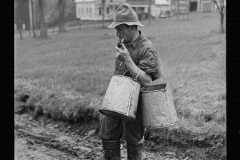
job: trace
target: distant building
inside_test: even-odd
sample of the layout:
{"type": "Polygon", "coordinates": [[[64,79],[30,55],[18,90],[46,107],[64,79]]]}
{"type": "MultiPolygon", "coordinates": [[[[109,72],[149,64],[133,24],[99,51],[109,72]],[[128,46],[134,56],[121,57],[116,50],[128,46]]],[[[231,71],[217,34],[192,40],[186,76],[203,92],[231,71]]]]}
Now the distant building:
{"type": "Polygon", "coordinates": [[[204,13],[209,12],[215,12],[217,11],[217,7],[212,0],[172,0],[171,4],[171,8],[173,12],[177,13],[177,9],[178,9],[177,5],[178,1],[184,1],[189,2],[189,11],[192,12],[200,12],[204,13]]]}
{"type": "MultiPolygon", "coordinates": [[[[151,15],[157,18],[158,18],[161,12],[163,12],[170,11],[171,7],[171,0],[152,0],[151,3],[151,15]]],[[[141,14],[144,13],[148,13],[149,1],[147,0],[129,0],[127,1],[133,8],[133,10],[134,8],[136,12],[141,18],[141,14]]]]}
{"type": "Polygon", "coordinates": [[[212,0],[198,0],[198,4],[199,4],[198,8],[198,12],[213,12],[217,11],[217,7],[216,6],[212,0]]]}
{"type": "MultiPolygon", "coordinates": [[[[178,2],[179,1],[185,1],[190,4],[189,5],[189,11],[192,12],[214,12],[218,11],[216,6],[212,0],[152,0],[151,3],[151,15],[157,18],[159,17],[162,12],[168,12],[172,13],[169,15],[173,15],[178,12],[177,11],[178,7],[177,8],[178,2]]],[[[102,6],[102,0],[75,0],[76,8],[76,16],[77,18],[81,18],[83,20],[101,20],[103,11],[102,6]]],[[[118,6],[122,4],[123,3],[129,3],[133,8],[135,10],[139,17],[140,20],[142,16],[143,15],[148,13],[149,1],[147,0],[105,0],[105,20],[109,20],[114,18],[114,14],[118,6]]]]}
{"type": "MultiPolygon", "coordinates": [[[[103,11],[102,6],[102,0],[75,0],[76,8],[76,16],[77,18],[81,18],[83,20],[101,20],[102,18],[103,11]]],[[[119,5],[126,2],[126,0],[105,0],[105,16],[104,14],[105,20],[113,19],[113,18],[115,11],[119,5]]]]}
{"type": "MultiPolygon", "coordinates": [[[[83,20],[101,20],[102,18],[102,0],[75,0],[76,6],[76,16],[77,18],[81,18],[83,20]]],[[[118,6],[122,4],[123,3],[129,3],[133,8],[139,16],[144,13],[148,13],[148,11],[149,1],[145,0],[105,0],[105,20],[113,19],[114,18],[114,14],[118,6]]],[[[172,9],[170,8],[171,0],[152,0],[151,5],[151,15],[155,17],[159,17],[159,14],[166,11],[172,9]]]]}
{"type": "Polygon", "coordinates": [[[161,11],[165,12],[169,10],[171,10],[171,0],[155,0],[155,4],[160,10],[161,11]]]}

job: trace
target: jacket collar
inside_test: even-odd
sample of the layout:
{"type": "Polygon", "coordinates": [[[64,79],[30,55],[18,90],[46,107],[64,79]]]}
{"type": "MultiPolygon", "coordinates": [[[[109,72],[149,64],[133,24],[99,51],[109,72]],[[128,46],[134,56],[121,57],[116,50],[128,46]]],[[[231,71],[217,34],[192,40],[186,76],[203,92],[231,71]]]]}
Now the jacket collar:
{"type": "Polygon", "coordinates": [[[140,40],[140,38],[141,40],[143,36],[142,35],[140,30],[138,30],[139,34],[138,38],[133,42],[132,43],[128,43],[127,46],[128,46],[132,45],[134,50],[137,46],[140,40]]]}

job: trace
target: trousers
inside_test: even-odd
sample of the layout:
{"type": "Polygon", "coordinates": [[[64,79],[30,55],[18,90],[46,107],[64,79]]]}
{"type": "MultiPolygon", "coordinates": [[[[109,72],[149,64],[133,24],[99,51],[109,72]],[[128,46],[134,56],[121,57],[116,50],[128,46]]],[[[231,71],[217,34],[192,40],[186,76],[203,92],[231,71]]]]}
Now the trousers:
{"type": "Polygon", "coordinates": [[[126,121],[115,119],[111,117],[107,116],[104,115],[101,121],[100,122],[101,127],[100,125],[99,137],[104,140],[109,141],[116,141],[121,139],[122,137],[127,143],[131,144],[135,144],[140,141],[143,137],[144,133],[144,127],[142,121],[141,105],[138,105],[137,111],[136,113],[136,117],[134,121],[126,121]]]}

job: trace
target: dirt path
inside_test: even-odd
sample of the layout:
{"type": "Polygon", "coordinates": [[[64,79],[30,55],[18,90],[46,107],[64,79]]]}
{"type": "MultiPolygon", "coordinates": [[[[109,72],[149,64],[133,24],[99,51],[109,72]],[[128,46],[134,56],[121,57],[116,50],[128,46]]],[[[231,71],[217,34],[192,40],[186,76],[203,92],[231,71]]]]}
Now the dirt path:
{"type": "MultiPolygon", "coordinates": [[[[71,126],[64,126],[56,122],[54,123],[51,121],[44,119],[37,120],[33,120],[29,114],[23,114],[21,115],[15,114],[15,126],[14,130],[15,134],[15,159],[18,160],[86,160],[103,160],[103,152],[100,138],[95,134],[91,131],[84,134],[79,132],[79,130],[75,129],[71,126]]],[[[186,154],[187,152],[181,154],[182,156],[176,152],[169,151],[161,152],[158,151],[152,152],[144,149],[142,159],[145,160],[199,160],[202,158],[197,158],[188,154],[186,154]]],[[[127,160],[126,144],[122,142],[121,148],[121,152],[122,160],[127,160]]]]}
{"type": "MultiPolygon", "coordinates": [[[[52,124],[41,121],[32,120],[31,116],[26,114],[22,115],[15,115],[15,160],[33,160],[37,159],[42,160],[65,160],[69,159],[74,160],[88,159],[97,160],[103,159],[103,153],[101,144],[101,140],[95,135],[91,136],[80,136],[74,132],[70,131],[70,127],[66,128],[61,128],[57,125],[52,124]]],[[[164,159],[163,157],[159,157],[158,153],[153,153],[143,152],[143,159],[164,159]]],[[[127,155],[125,146],[123,145],[121,152],[122,160],[126,160],[127,155]]]]}

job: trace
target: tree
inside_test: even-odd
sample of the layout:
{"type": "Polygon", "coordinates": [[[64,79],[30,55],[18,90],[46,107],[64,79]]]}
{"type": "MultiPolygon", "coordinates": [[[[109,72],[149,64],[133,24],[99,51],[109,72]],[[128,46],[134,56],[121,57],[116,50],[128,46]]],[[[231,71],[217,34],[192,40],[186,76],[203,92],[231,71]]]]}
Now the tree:
{"type": "Polygon", "coordinates": [[[215,4],[216,5],[220,15],[220,25],[221,27],[220,32],[223,33],[224,33],[224,23],[223,25],[224,21],[224,16],[226,12],[226,6],[225,5],[226,1],[224,0],[212,0],[215,4]]]}
{"type": "Polygon", "coordinates": [[[23,13],[22,13],[24,9],[23,5],[23,1],[15,0],[14,1],[14,23],[16,24],[18,32],[19,32],[20,38],[21,39],[23,39],[22,32],[22,28],[24,21],[23,23],[23,19],[22,17],[23,13]]]}
{"type": "Polygon", "coordinates": [[[44,9],[44,1],[42,0],[38,0],[39,17],[40,19],[40,38],[46,38],[47,36],[47,27],[45,22],[44,9]]]}
{"type": "Polygon", "coordinates": [[[66,32],[65,27],[65,9],[66,1],[64,0],[58,0],[57,6],[59,14],[59,22],[58,20],[59,24],[59,28],[58,33],[66,32]]]}

